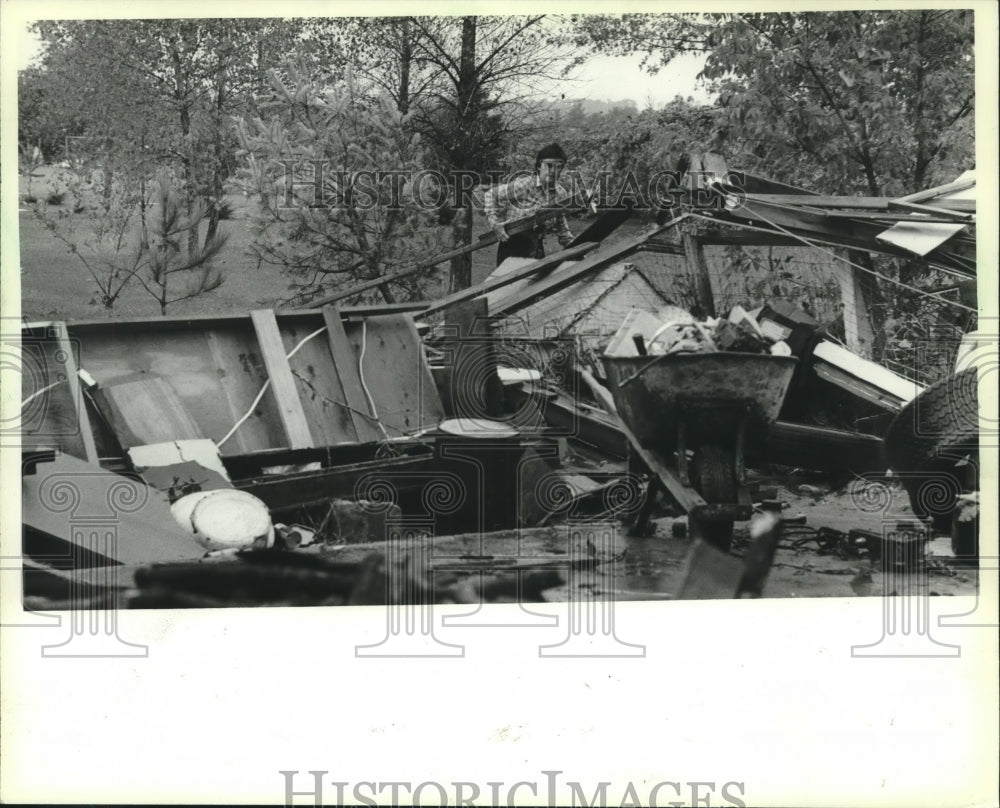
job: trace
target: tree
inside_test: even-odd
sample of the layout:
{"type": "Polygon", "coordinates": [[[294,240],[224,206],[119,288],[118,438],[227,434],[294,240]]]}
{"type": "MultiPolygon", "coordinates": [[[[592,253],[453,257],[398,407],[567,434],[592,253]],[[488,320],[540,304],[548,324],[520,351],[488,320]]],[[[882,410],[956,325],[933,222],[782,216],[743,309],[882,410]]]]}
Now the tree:
{"type": "MultiPolygon", "coordinates": [[[[208,212],[204,243],[200,248],[198,228],[188,230],[188,252],[196,256],[216,235],[226,181],[235,169],[236,138],[233,117],[252,107],[254,91],[261,90],[266,72],[284,60],[308,28],[308,21],[239,19],[132,20],[41,21],[32,26],[46,45],[33,87],[38,89],[47,116],[24,111],[25,124],[37,129],[55,117],[86,136],[91,156],[99,160],[108,176],[105,186],[111,188],[115,172],[125,170],[150,179],[162,165],[176,167],[191,215],[200,202],[208,212]]],[[[316,49],[304,45],[301,51],[307,55],[316,49]]]]}
{"type": "MultiPolygon", "coordinates": [[[[430,68],[431,76],[421,97],[410,97],[415,125],[429,143],[439,168],[452,174],[458,184],[488,170],[500,168],[506,144],[525,132],[539,93],[558,75],[566,74],[581,58],[566,51],[558,32],[548,27],[545,15],[490,17],[482,16],[413,18],[412,25],[418,35],[413,40],[412,52],[414,60],[430,68]]],[[[455,247],[472,242],[473,204],[471,193],[459,196],[452,240],[455,247]]],[[[450,284],[453,291],[471,285],[471,258],[468,254],[452,259],[450,284]]]]}
{"type": "Polygon", "coordinates": [[[972,161],[974,96],[973,13],[967,9],[694,15],[631,15],[576,18],[578,39],[606,52],[646,52],[646,65],[652,72],[684,52],[701,51],[708,53],[702,77],[710,82],[721,111],[718,127],[732,164],[748,170],[766,170],[789,183],[820,187],[830,193],[904,194],[950,178],[972,161]]]}
{"type": "MultiPolygon", "coordinates": [[[[441,251],[435,211],[418,203],[418,196],[432,195],[421,185],[425,154],[419,138],[388,94],[367,98],[351,75],[327,90],[302,75],[292,74],[295,84],[287,86],[273,73],[271,97],[261,103],[260,116],[245,116],[238,128],[245,164],[240,177],[245,190],[259,201],[259,212],[254,216],[255,248],[261,260],[284,267],[295,279],[292,285],[297,302],[305,302],[344,285],[377,279],[391,270],[428,258],[441,251]]],[[[379,292],[386,302],[417,295],[429,280],[429,272],[379,286],[379,292]]]]}
{"type": "Polygon", "coordinates": [[[210,292],[222,285],[224,277],[212,261],[226,244],[226,238],[218,233],[193,255],[181,252],[181,241],[191,229],[197,229],[205,215],[204,207],[198,206],[191,213],[167,172],[162,172],[154,184],[154,199],[143,201],[143,209],[150,208],[151,216],[148,226],[139,227],[137,222],[139,207],[134,190],[116,182],[109,199],[90,193],[85,180],[78,176],[67,183],[75,205],[90,208],[82,219],[91,225],[88,233],[79,232],[77,224],[80,219],[64,209],[53,214],[41,200],[32,206],[33,211],[56,240],[61,242],[85,267],[96,287],[95,297],[91,302],[111,311],[127,287],[135,282],[155,299],[164,315],[170,305],[210,292]],[[182,288],[178,289],[175,280],[187,278],[182,288]]]}
{"type": "Polygon", "coordinates": [[[161,174],[157,184],[157,197],[150,229],[151,233],[142,250],[142,271],[136,273],[137,282],[160,304],[161,314],[165,314],[169,305],[196,297],[220,287],[224,281],[224,275],[213,264],[213,259],[226,243],[226,236],[216,233],[195,253],[181,251],[181,240],[192,230],[196,231],[205,214],[204,208],[196,205],[193,210],[186,205],[166,174],[161,174]],[[178,292],[173,283],[175,276],[186,277],[186,285],[178,292]]]}
{"type": "MultiPolygon", "coordinates": [[[[645,64],[653,72],[682,53],[694,50],[708,53],[702,74],[718,97],[714,147],[726,152],[730,165],[831,194],[901,195],[948,181],[974,164],[974,99],[973,12],[965,9],[926,9],[922,10],[693,15],[633,15],[577,18],[578,40],[605,52],[648,52],[645,64]]],[[[894,285],[882,287],[869,273],[860,273],[861,282],[875,326],[875,357],[894,341],[893,330],[910,320],[929,320],[927,299],[894,285]]],[[[852,253],[852,262],[932,292],[946,281],[922,264],[852,253]]]]}

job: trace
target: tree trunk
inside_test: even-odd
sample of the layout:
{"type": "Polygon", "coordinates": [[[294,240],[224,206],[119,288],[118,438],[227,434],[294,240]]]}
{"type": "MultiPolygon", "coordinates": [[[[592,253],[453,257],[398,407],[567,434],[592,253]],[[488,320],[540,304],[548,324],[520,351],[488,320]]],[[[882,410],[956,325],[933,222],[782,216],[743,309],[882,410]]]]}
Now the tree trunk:
{"type": "Polygon", "coordinates": [[[223,115],[226,97],[226,65],[220,55],[220,63],[217,71],[215,112],[214,121],[212,178],[212,196],[208,224],[204,242],[205,249],[216,235],[218,227],[220,212],[224,194],[223,181],[224,146],[223,141],[223,115]]]}
{"type": "MultiPolygon", "coordinates": [[[[459,151],[459,159],[453,167],[462,170],[467,170],[473,167],[476,157],[471,148],[478,115],[476,71],[476,52],[477,18],[473,16],[465,16],[462,22],[462,39],[458,78],[456,88],[461,132],[457,135],[463,142],[463,147],[459,151]]],[[[471,286],[472,255],[467,253],[450,260],[450,292],[454,293],[471,286]]],[[[472,243],[473,213],[471,200],[466,200],[453,224],[453,243],[456,248],[472,243]]]]}
{"type": "MultiPolygon", "coordinates": [[[[472,254],[468,252],[452,259],[450,263],[450,285],[449,294],[468,288],[472,282],[472,254]]],[[[455,219],[453,227],[453,243],[457,248],[471,243],[473,235],[473,208],[470,201],[465,204],[463,208],[455,219]]]]}
{"type": "Polygon", "coordinates": [[[399,112],[404,115],[408,114],[410,101],[410,77],[412,58],[411,26],[409,18],[404,17],[401,24],[400,33],[401,40],[400,45],[400,68],[399,91],[397,105],[399,112]]]}

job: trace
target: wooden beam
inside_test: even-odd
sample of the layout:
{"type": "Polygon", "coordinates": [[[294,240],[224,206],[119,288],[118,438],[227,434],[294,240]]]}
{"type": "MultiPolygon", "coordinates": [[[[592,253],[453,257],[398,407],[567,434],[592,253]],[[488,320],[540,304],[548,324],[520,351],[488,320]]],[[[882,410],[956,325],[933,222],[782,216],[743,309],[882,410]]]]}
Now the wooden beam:
{"type": "Polygon", "coordinates": [[[596,219],[587,225],[581,232],[576,235],[570,245],[571,247],[588,242],[601,242],[622,224],[632,215],[633,211],[626,208],[613,208],[599,211],[596,219]]]}
{"type": "Polygon", "coordinates": [[[692,235],[686,233],[681,236],[689,273],[694,278],[698,301],[703,311],[703,316],[716,317],[716,312],[711,277],[704,256],[703,245],[692,235]]]}
{"type": "Polygon", "coordinates": [[[85,453],[85,458],[89,463],[98,464],[99,459],[87,409],[86,404],[82,397],[77,365],[65,322],[59,321],[52,324],[59,348],[65,355],[64,366],[73,406],[76,410],[78,427],[80,431],[85,453]]]}
{"type": "Polygon", "coordinates": [[[933,223],[966,224],[974,224],[974,220],[967,214],[927,208],[925,213],[918,217],[900,210],[886,212],[863,210],[859,211],[837,210],[827,211],[825,215],[827,219],[848,219],[869,220],[882,223],[887,227],[899,222],[907,222],[920,224],[933,223]]]}
{"type": "Polygon", "coordinates": [[[489,292],[544,271],[553,269],[563,262],[577,258],[596,247],[597,243],[585,242],[552,254],[522,268],[515,270],[504,275],[457,292],[429,304],[423,312],[423,317],[437,313],[454,305],[483,295],[489,292]]]}
{"type": "Polygon", "coordinates": [[[327,306],[322,311],[323,319],[327,329],[327,336],[333,360],[334,369],[338,376],[357,436],[359,442],[364,443],[379,440],[381,435],[367,415],[370,410],[360,379],[357,357],[352,346],[347,337],[340,313],[335,307],[327,306]]]}
{"type": "Polygon", "coordinates": [[[923,190],[906,196],[896,198],[896,201],[901,202],[919,203],[934,198],[936,207],[949,200],[935,199],[942,195],[959,192],[975,186],[977,181],[974,177],[969,179],[959,179],[945,185],[923,190]]]}
{"type": "Polygon", "coordinates": [[[606,247],[569,267],[529,286],[521,292],[506,300],[499,306],[490,312],[491,318],[514,312],[575,282],[590,273],[617,259],[625,256],[633,252],[651,237],[679,223],[684,217],[679,217],[644,234],[606,247]]]}
{"type": "MultiPolygon", "coordinates": [[[[791,231],[808,241],[824,243],[832,246],[861,249],[865,251],[914,258],[913,254],[876,240],[877,236],[887,228],[855,219],[839,220],[827,219],[822,210],[748,202],[732,211],[715,211],[710,217],[700,213],[701,217],[715,222],[775,233],[771,223],[791,231]]],[[[923,256],[923,260],[941,269],[969,277],[976,273],[956,253],[937,249],[923,256]]]]}
{"type": "Polygon", "coordinates": [[[659,480],[665,489],[685,511],[689,512],[696,507],[708,504],[693,488],[684,485],[676,475],[661,461],[641,444],[624,422],[620,422],[620,428],[625,435],[634,452],[638,455],[642,462],[659,480]]]}
{"type": "MultiPolygon", "coordinates": [[[[532,212],[528,215],[515,220],[511,220],[503,223],[504,229],[508,236],[520,234],[533,231],[538,223],[557,216],[562,215],[578,207],[571,204],[573,200],[572,195],[557,200],[551,205],[532,212]]],[[[490,229],[479,236],[479,240],[485,244],[497,242],[496,234],[490,229]]]]}
{"type": "Polygon", "coordinates": [[[682,255],[684,254],[682,246],[673,242],[651,239],[644,244],[639,246],[638,250],[665,254],[682,255]]]}
{"type": "MultiPolygon", "coordinates": [[[[477,241],[454,249],[408,267],[362,283],[312,302],[303,308],[312,309],[321,307],[403,278],[423,270],[429,269],[452,259],[483,248],[497,242],[499,237],[492,230],[481,235],[477,241]]],[[[558,200],[553,207],[540,210],[530,216],[505,224],[505,230],[512,235],[532,230],[537,222],[563,214],[569,209],[566,204],[570,199],[558,200]]]]}
{"type": "Polygon", "coordinates": [[[889,203],[889,208],[923,215],[916,222],[925,222],[943,218],[948,221],[968,223],[972,221],[970,214],[949,210],[937,204],[939,200],[934,200],[934,206],[895,200],[889,203]]]}
{"type": "MultiPolygon", "coordinates": [[[[90,320],[70,321],[66,324],[73,336],[95,331],[106,331],[113,326],[116,332],[129,331],[208,329],[215,325],[231,327],[247,324],[248,312],[229,314],[187,315],[179,317],[140,317],[123,320],[90,320]]],[[[342,318],[346,321],[368,317],[421,311],[430,303],[426,301],[390,304],[378,304],[340,307],[339,311],[342,318]]],[[[319,309],[274,309],[275,315],[284,321],[305,322],[315,321],[318,328],[321,319],[319,309]]],[[[40,328],[53,326],[53,321],[39,321],[24,324],[24,328],[40,328]]]]}
{"type": "MultiPolygon", "coordinates": [[[[748,201],[768,204],[795,205],[807,205],[814,208],[854,210],[881,211],[889,210],[893,203],[904,203],[913,201],[907,198],[895,199],[891,197],[867,197],[801,194],[748,194],[744,195],[748,201]]],[[[935,199],[934,207],[952,211],[974,213],[976,208],[976,201],[964,199],[935,199]]]]}
{"type": "Polygon", "coordinates": [[[308,448],[314,445],[307,421],[298,394],[295,380],[286,357],[286,353],[273,309],[253,310],[251,316],[258,342],[278,408],[282,423],[289,441],[290,448],[308,448]]]}

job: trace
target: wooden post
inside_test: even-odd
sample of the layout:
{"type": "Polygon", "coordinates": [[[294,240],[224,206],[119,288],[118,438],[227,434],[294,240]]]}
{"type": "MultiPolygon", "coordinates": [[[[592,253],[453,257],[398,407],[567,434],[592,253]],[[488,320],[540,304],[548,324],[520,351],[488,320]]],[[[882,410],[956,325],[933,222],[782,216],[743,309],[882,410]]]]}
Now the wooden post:
{"type": "Polygon", "coordinates": [[[314,445],[302,405],[297,392],[296,382],[286,357],[286,352],[273,310],[265,309],[252,311],[251,316],[258,342],[285,431],[292,449],[309,448],[314,445]]]}
{"type": "Polygon", "coordinates": [[[837,261],[833,269],[840,284],[845,333],[845,340],[847,348],[861,357],[871,358],[874,341],[874,333],[865,292],[860,271],[849,265],[837,261]]]}
{"type": "Polygon", "coordinates": [[[716,317],[715,304],[711,279],[704,256],[703,244],[690,234],[683,234],[682,239],[689,273],[693,278],[699,306],[701,307],[703,316],[716,317]]]}
{"type": "Polygon", "coordinates": [[[79,428],[87,462],[95,464],[99,464],[99,458],[93,433],[91,427],[86,402],[82,396],[75,356],[65,322],[59,321],[53,324],[59,349],[65,356],[64,365],[67,383],[69,387],[72,402],[77,414],[77,423],[79,428]]]}

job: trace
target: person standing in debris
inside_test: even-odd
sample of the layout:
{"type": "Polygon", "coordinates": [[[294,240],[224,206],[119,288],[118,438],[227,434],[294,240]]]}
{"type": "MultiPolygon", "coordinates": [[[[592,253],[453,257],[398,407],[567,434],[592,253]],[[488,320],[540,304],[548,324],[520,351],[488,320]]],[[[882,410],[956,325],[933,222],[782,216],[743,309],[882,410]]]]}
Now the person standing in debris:
{"type": "Polygon", "coordinates": [[[553,143],[541,149],[536,156],[534,173],[521,175],[507,183],[487,190],[484,200],[484,212],[488,223],[498,237],[497,266],[509,257],[521,257],[537,259],[544,257],[544,236],[546,232],[555,233],[561,246],[566,248],[574,238],[564,213],[538,222],[532,230],[511,235],[506,232],[504,223],[525,218],[544,208],[563,202],[570,196],[570,191],[559,182],[559,175],[566,162],[566,154],[558,144],[553,143]]]}

